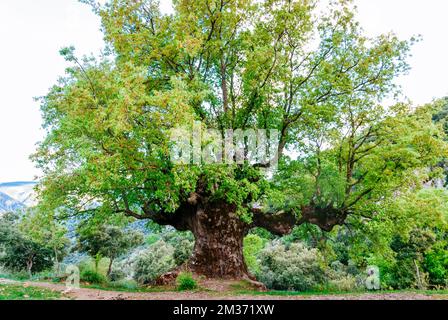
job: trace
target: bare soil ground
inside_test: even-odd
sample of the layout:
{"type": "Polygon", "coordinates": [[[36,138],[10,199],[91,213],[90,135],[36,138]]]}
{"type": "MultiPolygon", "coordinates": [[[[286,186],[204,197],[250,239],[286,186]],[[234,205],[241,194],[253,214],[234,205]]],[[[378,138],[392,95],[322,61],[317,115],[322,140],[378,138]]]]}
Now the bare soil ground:
{"type": "Polygon", "coordinates": [[[223,282],[209,282],[207,287],[220,290],[218,291],[178,292],[124,292],[82,288],[75,290],[67,290],[66,285],[41,282],[18,282],[4,279],[0,279],[0,284],[11,284],[43,288],[62,293],[65,299],[76,300],[448,300],[448,294],[428,294],[412,292],[380,293],[342,294],[332,295],[297,295],[285,296],[259,293],[255,295],[247,294],[237,294],[231,291],[221,291],[229,288],[231,284],[223,282]]]}

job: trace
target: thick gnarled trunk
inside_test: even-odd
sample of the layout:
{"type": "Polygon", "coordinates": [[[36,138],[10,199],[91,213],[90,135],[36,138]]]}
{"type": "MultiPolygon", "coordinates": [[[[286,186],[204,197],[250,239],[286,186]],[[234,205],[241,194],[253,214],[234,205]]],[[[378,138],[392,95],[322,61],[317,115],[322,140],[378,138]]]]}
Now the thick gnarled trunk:
{"type": "Polygon", "coordinates": [[[188,263],[188,268],[195,273],[203,275],[212,278],[239,279],[250,278],[248,270],[243,257],[243,241],[249,229],[248,225],[241,220],[235,213],[235,207],[220,203],[213,203],[205,205],[198,205],[196,213],[191,219],[190,224],[190,229],[194,235],[196,240],[193,255],[188,263]]]}

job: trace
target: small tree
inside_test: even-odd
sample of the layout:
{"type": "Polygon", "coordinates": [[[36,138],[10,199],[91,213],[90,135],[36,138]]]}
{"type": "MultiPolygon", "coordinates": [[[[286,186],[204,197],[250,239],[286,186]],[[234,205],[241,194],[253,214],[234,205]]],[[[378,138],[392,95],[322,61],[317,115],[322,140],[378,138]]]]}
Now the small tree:
{"type": "Polygon", "coordinates": [[[52,258],[52,251],[46,247],[30,239],[21,233],[17,227],[15,219],[10,214],[6,217],[0,219],[0,244],[2,255],[0,258],[0,264],[12,271],[22,271],[26,270],[31,278],[33,272],[39,272],[45,270],[53,265],[52,258]]]}
{"type": "Polygon", "coordinates": [[[52,253],[55,265],[55,269],[59,272],[59,264],[67,253],[67,248],[70,242],[66,235],[68,230],[65,227],[58,223],[52,214],[47,214],[44,212],[33,210],[28,210],[25,215],[21,220],[18,226],[19,229],[22,233],[27,235],[30,239],[39,244],[48,248],[52,253]]]}
{"type": "Polygon", "coordinates": [[[137,282],[141,284],[153,284],[158,277],[171,270],[176,267],[174,256],[174,249],[172,245],[162,240],[160,240],[144,251],[138,258],[134,265],[134,277],[137,282]]]}
{"type": "Polygon", "coordinates": [[[132,248],[142,244],[144,239],[142,233],[135,231],[125,231],[118,227],[107,225],[103,225],[95,228],[80,230],[79,244],[78,246],[81,252],[87,252],[95,261],[95,269],[98,273],[98,265],[102,257],[106,257],[110,259],[107,275],[109,276],[111,272],[113,263],[116,258],[125,253],[132,248]]]}

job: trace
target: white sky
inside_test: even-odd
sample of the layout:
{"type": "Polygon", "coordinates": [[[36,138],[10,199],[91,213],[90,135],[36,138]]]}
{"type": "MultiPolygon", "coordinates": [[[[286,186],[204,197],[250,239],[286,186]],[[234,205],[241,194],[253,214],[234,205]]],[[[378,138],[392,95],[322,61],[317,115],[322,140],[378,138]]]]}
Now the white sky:
{"type": "MultiPolygon", "coordinates": [[[[27,180],[32,180],[38,172],[28,158],[35,149],[35,145],[42,137],[40,112],[38,103],[33,101],[33,97],[42,96],[64,71],[66,64],[57,52],[64,46],[75,45],[78,54],[98,53],[103,46],[102,36],[99,30],[99,19],[91,12],[90,8],[73,0],[0,0],[0,182],[27,180]]],[[[417,104],[423,103],[448,94],[448,83],[444,81],[448,74],[448,20],[445,16],[448,12],[448,0],[356,0],[359,10],[358,18],[368,34],[373,35],[391,31],[395,32],[402,38],[406,39],[419,34],[423,35],[423,41],[415,46],[410,61],[412,68],[410,74],[399,80],[406,95],[417,104]]],[[[165,11],[170,7],[170,0],[160,0],[165,11]]]]}

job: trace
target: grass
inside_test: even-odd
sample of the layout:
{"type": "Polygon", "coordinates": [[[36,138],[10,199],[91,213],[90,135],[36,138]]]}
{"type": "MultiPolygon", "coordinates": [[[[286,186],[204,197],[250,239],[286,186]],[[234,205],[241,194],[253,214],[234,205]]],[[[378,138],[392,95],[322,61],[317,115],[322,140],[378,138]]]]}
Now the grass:
{"type": "MultiPolygon", "coordinates": [[[[307,297],[314,296],[337,295],[350,295],[355,296],[363,294],[388,294],[407,293],[412,294],[437,295],[448,296],[448,289],[442,290],[383,290],[375,292],[362,290],[354,291],[317,290],[304,292],[292,291],[280,291],[272,290],[265,292],[261,292],[254,289],[253,284],[247,281],[241,281],[230,286],[230,290],[225,293],[228,295],[274,296],[282,297],[295,296],[302,296],[307,297]]],[[[0,286],[0,300],[40,300],[57,299],[61,298],[61,294],[47,289],[24,287],[21,285],[10,285],[5,284],[0,286]]],[[[136,293],[149,293],[178,292],[177,288],[173,286],[141,287],[135,281],[123,280],[115,282],[108,282],[101,284],[81,284],[81,288],[109,291],[136,293]]],[[[8,274],[0,274],[0,278],[23,281],[20,276],[8,274]]],[[[200,287],[192,291],[195,292],[207,292],[212,295],[220,293],[200,287]]]]}
{"type": "Polygon", "coordinates": [[[433,290],[414,290],[410,289],[408,290],[391,290],[369,291],[310,291],[305,292],[287,291],[271,291],[263,292],[251,290],[235,290],[234,294],[246,295],[261,296],[306,296],[345,295],[353,295],[351,296],[366,294],[379,294],[387,294],[408,293],[413,294],[436,295],[448,295],[448,290],[441,290],[437,291],[433,290]]]}
{"type": "Polygon", "coordinates": [[[448,289],[446,290],[437,290],[439,291],[431,290],[427,290],[421,292],[429,295],[448,295],[448,289]]]}
{"type": "Polygon", "coordinates": [[[415,289],[401,290],[391,290],[369,291],[365,290],[349,291],[321,290],[301,292],[295,291],[281,291],[271,290],[266,292],[262,292],[254,290],[252,286],[249,282],[245,281],[241,281],[231,286],[233,291],[232,293],[236,295],[270,296],[314,296],[337,295],[350,295],[373,294],[384,294],[405,293],[409,293],[431,295],[448,295],[448,289],[444,290],[419,290],[415,289]]]}
{"type": "Polygon", "coordinates": [[[44,282],[50,282],[57,278],[57,277],[54,273],[50,272],[46,272],[33,274],[31,278],[29,277],[28,273],[24,272],[18,272],[14,273],[0,273],[0,279],[6,279],[16,281],[23,281],[44,282]]]}
{"type": "Polygon", "coordinates": [[[50,290],[46,289],[31,287],[27,287],[16,285],[0,285],[0,300],[56,300],[61,298],[61,294],[58,292],[54,292],[50,290]]]}
{"type": "Polygon", "coordinates": [[[115,285],[113,283],[110,283],[106,284],[91,284],[87,285],[85,284],[81,284],[81,288],[92,289],[107,291],[127,292],[144,293],[150,293],[152,292],[156,293],[163,292],[175,292],[177,288],[171,287],[145,287],[135,286],[135,287],[115,285]]]}
{"type": "MultiPolygon", "coordinates": [[[[249,290],[238,290],[233,293],[238,294],[244,295],[267,296],[305,296],[328,295],[347,295],[349,294],[354,295],[358,295],[364,293],[364,292],[357,291],[353,292],[347,292],[325,291],[309,291],[305,292],[287,291],[268,291],[264,292],[249,290]]],[[[377,293],[381,293],[383,292],[379,292],[377,293]]]]}
{"type": "MultiPolygon", "coordinates": [[[[133,287],[116,285],[113,283],[109,283],[105,284],[81,284],[81,288],[101,290],[104,291],[129,292],[130,293],[156,293],[171,292],[176,293],[174,292],[179,292],[178,288],[171,286],[163,286],[147,287],[137,286],[133,287]]],[[[199,287],[193,290],[190,290],[190,292],[207,292],[210,291],[199,287]]]]}
{"type": "Polygon", "coordinates": [[[422,290],[414,289],[416,290],[410,289],[405,289],[403,290],[388,290],[380,291],[380,293],[413,293],[429,295],[448,295],[448,289],[438,290],[422,290]]]}
{"type": "MultiPolygon", "coordinates": [[[[220,294],[224,294],[232,296],[244,295],[257,296],[288,297],[298,296],[307,297],[333,295],[350,295],[354,296],[364,294],[370,294],[375,295],[405,293],[414,294],[437,295],[448,296],[448,290],[433,291],[427,290],[386,290],[374,292],[364,291],[345,292],[323,291],[310,291],[306,292],[286,291],[273,291],[261,292],[246,288],[248,284],[243,283],[232,286],[233,290],[223,293],[198,289],[193,292],[206,291],[211,295],[220,294]]],[[[62,298],[61,293],[42,288],[31,287],[25,287],[22,285],[11,285],[0,285],[0,300],[57,300],[62,298]]],[[[82,288],[86,288],[107,291],[112,291],[134,293],[146,293],[179,292],[173,287],[143,287],[129,288],[106,285],[83,285],[82,288]]]]}
{"type": "Polygon", "coordinates": [[[11,280],[19,281],[28,280],[29,280],[29,275],[24,273],[0,273],[0,278],[11,280]]]}
{"type": "MultiPolygon", "coordinates": [[[[175,292],[179,290],[174,286],[167,286],[147,287],[139,286],[135,281],[129,280],[121,280],[115,282],[105,281],[105,282],[96,284],[88,282],[82,281],[81,284],[81,288],[101,290],[104,291],[130,292],[131,293],[146,293],[175,292]]],[[[59,284],[63,284],[59,278],[41,277],[36,275],[29,279],[29,277],[24,277],[19,274],[4,273],[0,273],[0,278],[22,282],[28,281],[59,284]]],[[[198,291],[201,289],[199,287],[194,291],[198,291]]]]}

